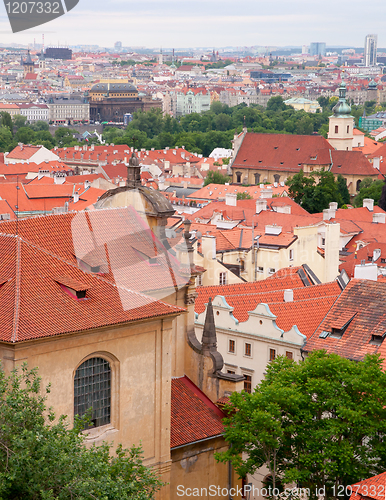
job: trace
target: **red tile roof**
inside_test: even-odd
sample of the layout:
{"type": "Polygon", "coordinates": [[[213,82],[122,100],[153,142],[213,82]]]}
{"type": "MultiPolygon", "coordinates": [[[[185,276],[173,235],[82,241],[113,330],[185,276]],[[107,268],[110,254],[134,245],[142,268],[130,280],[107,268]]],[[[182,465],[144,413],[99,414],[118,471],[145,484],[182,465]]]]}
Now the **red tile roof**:
{"type": "Polygon", "coordinates": [[[160,296],[160,291],[184,285],[186,279],[179,273],[180,265],[170,256],[168,260],[162,252],[162,245],[144,229],[142,220],[132,208],[63,214],[19,220],[17,228],[15,222],[0,222],[0,276],[7,281],[0,287],[0,309],[2,313],[2,326],[0,340],[7,342],[17,342],[25,340],[87,330],[99,327],[147,318],[179,313],[185,310],[155,299],[151,295],[160,296]],[[77,290],[87,289],[86,298],[77,300],[65,293],[59,283],[77,290]],[[90,271],[90,267],[99,264],[99,274],[90,271]],[[149,260],[157,254],[155,264],[149,260]]]}
{"type": "Polygon", "coordinates": [[[386,331],[386,307],[384,299],[386,292],[386,282],[378,282],[353,279],[349,283],[313,335],[308,341],[304,349],[308,352],[313,350],[324,349],[328,352],[333,352],[347,358],[360,361],[368,353],[375,353],[379,351],[380,346],[371,342],[373,335],[382,336],[386,331]],[[340,338],[331,336],[332,328],[336,328],[342,317],[347,318],[353,318],[340,338]],[[322,332],[330,332],[324,339],[322,332]]]}
{"type": "Polygon", "coordinates": [[[221,410],[192,382],[186,376],[171,380],[171,438],[170,445],[172,449],[181,446],[185,445],[208,438],[222,435],[224,431],[222,421],[225,416],[221,410]]]}
{"type": "Polygon", "coordinates": [[[336,175],[340,174],[345,175],[378,176],[379,171],[374,168],[361,151],[343,151],[331,150],[332,162],[331,172],[336,175]]]}
{"type": "Polygon", "coordinates": [[[269,170],[270,169],[298,172],[304,164],[330,165],[331,161],[329,151],[333,149],[325,138],[321,136],[309,136],[278,134],[267,134],[247,133],[244,138],[232,165],[232,169],[243,168],[249,168],[269,170]]]}
{"type": "Polygon", "coordinates": [[[199,314],[205,310],[205,305],[209,299],[217,295],[224,296],[228,305],[234,308],[232,314],[238,321],[243,322],[249,319],[249,312],[254,310],[258,304],[263,303],[267,304],[271,312],[277,317],[276,322],[277,326],[285,331],[290,330],[295,324],[301,333],[308,338],[312,335],[334,303],[342,291],[337,282],[328,283],[304,287],[298,275],[295,273],[285,277],[281,274],[259,282],[235,285],[208,287],[197,287],[198,297],[196,301],[196,312],[199,314]],[[294,293],[294,302],[284,302],[284,290],[290,288],[294,293]],[[237,289],[239,293],[233,293],[237,289]]]}
{"type": "Polygon", "coordinates": [[[353,491],[350,497],[350,500],[367,500],[371,499],[376,500],[385,500],[386,490],[386,472],[380,474],[351,485],[351,491],[353,491]]]}
{"type": "Polygon", "coordinates": [[[26,160],[29,159],[35,154],[43,147],[41,146],[35,146],[25,145],[21,146],[17,145],[7,156],[7,159],[22,159],[26,160]]]}

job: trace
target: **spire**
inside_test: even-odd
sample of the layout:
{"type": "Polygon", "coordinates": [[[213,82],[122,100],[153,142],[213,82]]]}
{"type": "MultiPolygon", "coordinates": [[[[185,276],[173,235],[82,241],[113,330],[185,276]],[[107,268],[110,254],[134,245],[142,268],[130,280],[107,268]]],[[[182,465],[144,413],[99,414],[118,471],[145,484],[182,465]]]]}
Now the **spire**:
{"type": "Polygon", "coordinates": [[[208,302],[205,321],[202,339],[202,345],[203,349],[210,351],[217,350],[217,344],[216,329],[214,320],[214,316],[212,302],[210,297],[208,302]]]}
{"type": "Polygon", "coordinates": [[[347,89],[346,84],[343,79],[343,77],[342,76],[342,81],[340,86],[339,89],[339,99],[337,103],[333,108],[334,116],[349,116],[351,111],[351,107],[350,106],[346,101],[346,93],[347,89]]]}
{"type": "Polygon", "coordinates": [[[127,168],[127,180],[126,185],[131,188],[137,188],[141,186],[141,179],[139,161],[135,154],[134,148],[133,151],[132,156],[131,156],[129,161],[129,165],[127,168]]]}

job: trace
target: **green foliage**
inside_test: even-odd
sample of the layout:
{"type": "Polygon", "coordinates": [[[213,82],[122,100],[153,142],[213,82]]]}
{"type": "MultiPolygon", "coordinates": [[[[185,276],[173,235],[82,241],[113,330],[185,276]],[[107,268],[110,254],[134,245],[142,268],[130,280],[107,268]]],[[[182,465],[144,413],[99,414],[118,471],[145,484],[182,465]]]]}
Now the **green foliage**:
{"type": "Polygon", "coordinates": [[[204,186],[214,183],[215,184],[222,184],[229,183],[230,181],[230,177],[224,175],[217,171],[209,171],[206,177],[204,182],[204,186]]]}
{"type": "Polygon", "coordinates": [[[10,129],[8,127],[1,125],[0,128],[0,151],[4,152],[8,151],[8,152],[12,149],[7,147],[11,144],[12,144],[13,140],[12,133],[10,129]]]}
{"type": "Polygon", "coordinates": [[[230,460],[239,475],[252,474],[266,462],[275,481],[279,480],[284,484],[294,483],[310,489],[310,498],[316,499],[316,489],[326,486],[327,498],[331,498],[333,485],[349,485],[386,470],[386,375],[382,368],[382,362],[378,355],[367,355],[362,362],[351,361],[334,354],[328,354],[324,351],[315,351],[304,360],[297,363],[284,357],[279,357],[269,364],[265,378],[256,388],[253,394],[241,393],[232,393],[228,416],[225,420],[225,438],[231,446],[226,452],[217,455],[218,460],[225,462],[230,460]]]}
{"type": "Polygon", "coordinates": [[[27,123],[27,117],[23,115],[14,115],[12,119],[13,123],[13,125],[17,130],[22,127],[25,127],[27,123]]]}
{"type": "Polygon", "coordinates": [[[238,192],[237,195],[237,200],[253,199],[252,198],[252,196],[248,193],[242,192],[238,192]]]}
{"type": "Polygon", "coordinates": [[[76,130],[69,129],[68,127],[58,127],[55,131],[55,138],[56,142],[59,147],[66,147],[74,145],[79,143],[75,140],[74,140],[73,136],[76,132],[76,130]]]}
{"type": "Polygon", "coordinates": [[[386,211],[386,183],[385,183],[382,189],[382,191],[381,196],[378,202],[379,207],[386,211]]]}
{"type": "Polygon", "coordinates": [[[340,184],[335,179],[333,174],[324,170],[316,172],[312,172],[309,176],[305,176],[302,169],[300,172],[287,180],[286,185],[289,186],[289,195],[306,210],[310,213],[318,213],[329,207],[329,202],[337,202],[339,207],[343,205],[342,195],[339,189],[340,184]]]}
{"type": "Polygon", "coordinates": [[[350,202],[350,196],[349,191],[347,187],[347,182],[341,174],[339,174],[337,178],[337,184],[338,190],[341,196],[342,202],[344,204],[349,204],[350,202]]]}
{"type": "Polygon", "coordinates": [[[30,370],[24,364],[20,371],[15,370],[7,378],[0,366],[0,498],[18,500],[86,500],[90,499],[119,500],[145,500],[153,498],[154,494],[162,485],[153,472],[142,464],[142,452],[139,446],[125,451],[120,444],[113,455],[107,443],[89,448],[85,448],[85,437],[82,431],[85,421],[80,419],[76,421],[74,428],[70,430],[66,417],[61,415],[56,421],[52,410],[45,407],[46,396],[41,394],[41,385],[36,369],[30,370]]]}
{"type": "Polygon", "coordinates": [[[355,207],[359,207],[363,206],[363,199],[368,198],[373,199],[375,204],[378,204],[381,197],[383,187],[385,184],[385,182],[381,180],[374,180],[369,178],[365,178],[361,183],[359,192],[355,198],[353,204],[355,207]]]}
{"type": "Polygon", "coordinates": [[[13,124],[11,116],[8,112],[3,111],[1,112],[0,113],[0,126],[2,126],[7,127],[13,134],[13,124]]]}

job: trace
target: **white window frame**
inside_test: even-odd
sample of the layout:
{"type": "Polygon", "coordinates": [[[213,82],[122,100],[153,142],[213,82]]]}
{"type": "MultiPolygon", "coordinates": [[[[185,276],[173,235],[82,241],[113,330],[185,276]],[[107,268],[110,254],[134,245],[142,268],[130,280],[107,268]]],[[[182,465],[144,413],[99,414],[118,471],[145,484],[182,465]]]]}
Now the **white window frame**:
{"type": "Polygon", "coordinates": [[[220,272],[219,275],[219,284],[220,286],[227,285],[227,273],[225,272],[220,272]]]}
{"type": "Polygon", "coordinates": [[[289,252],[289,261],[293,261],[294,259],[294,249],[290,249],[289,252]]]}

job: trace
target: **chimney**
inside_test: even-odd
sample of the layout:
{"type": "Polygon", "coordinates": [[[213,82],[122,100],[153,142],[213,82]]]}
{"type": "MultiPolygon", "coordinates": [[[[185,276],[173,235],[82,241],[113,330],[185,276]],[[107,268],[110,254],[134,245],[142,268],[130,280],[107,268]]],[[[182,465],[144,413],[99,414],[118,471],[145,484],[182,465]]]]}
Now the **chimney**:
{"type": "Polygon", "coordinates": [[[267,209],[267,200],[265,199],[257,199],[256,202],[256,214],[258,214],[262,211],[266,211],[267,209]]]}
{"type": "Polygon", "coordinates": [[[183,183],[183,188],[186,189],[187,189],[188,185],[188,183],[189,182],[185,181],[183,183]]]}
{"type": "Polygon", "coordinates": [[[93,145],[95,144],[91,144],[90,148],[92,152],[93,151],[94,151],[95,146],[93,145]]]}
{"type": "Polygon", "coordinates": [[[79,201],[79,193],[74,193],[73,196],[73,202],[76,203],[79,201]]]}
{"type": "Polygon", "coordinates": [[[204,257],[205,260],[205,258],[209,260],[211,259],[215,260],[216,258],[216,240],[215,236],[209,235],[203,235],[202,238],[202,244],[201,246],[204,257]]]}
{"type": "Polygon", "coordinates": [[[357,279],[362,279],[374,281],[377,281],[378,275],[378,268],[377,264],[371,263],[366,264],[364,261],[359,265],[356,265],[354,269],[354,278],[357,279]]]}
{"type": "Polygon", "coordinates": [[[385,224],[386,220],[386,213],[382,213],[383,212],[379,213],[373,213],[373,218],[372,222],[374,223],[378,223],[385,224]]]}
{"type": "Polygon", "coordinates": [[[331,215],[332,213],[331,218],[335,218],[336,214],[336,210],[338,209],[338,203],[336,202],[332,202],[330,203],[329,204],[329,208],[331,215]]]}
{"type": "Polygon", "coordinates": [[[294,294],[292,289],[285,289],[284,292],[284,302],[293,302],[294,300],[294,294]]]}
{"type": "Polygon", "coordinates": [[[372,212],[373,210],[374,204],[374,200],[372,199],[363,199],[363,207],[368,209],[368,210],[372,212]]]}
{"type": "Polygon", "coordinates": [[[274,182],[274,187],[277,188],[278,187],[278,183],[276,182],[274,182]]]}
{"type": "Polygon", "coordinates": [[[373,160],[373,167],[379,170],[380,168],[380,157],[374,157],[373,160]]]}
{"type": "Polygon", "coordinates": [[[276,207],[276,212],[279,213],[291,214],[291,205],[280,205],[276,207]]]}
{"type": "Polygon", "coordinates": [[[235,193],[226,193],[225,200],[226,205],[229,206],[237,206],[237,194],[235,193]]]}
{"type": "Polygon", "coordinates": [[[331,213],[330,209],[324,209],[323,212],[323,220],[330,220],[331,218],[331,213]]]}
{"type": "Polygon", "coordinates": [[[265,228],[265,234],[268,235],[280,235],[282,232],[282,226],[272,225],[266,225],[265,228]]]}

